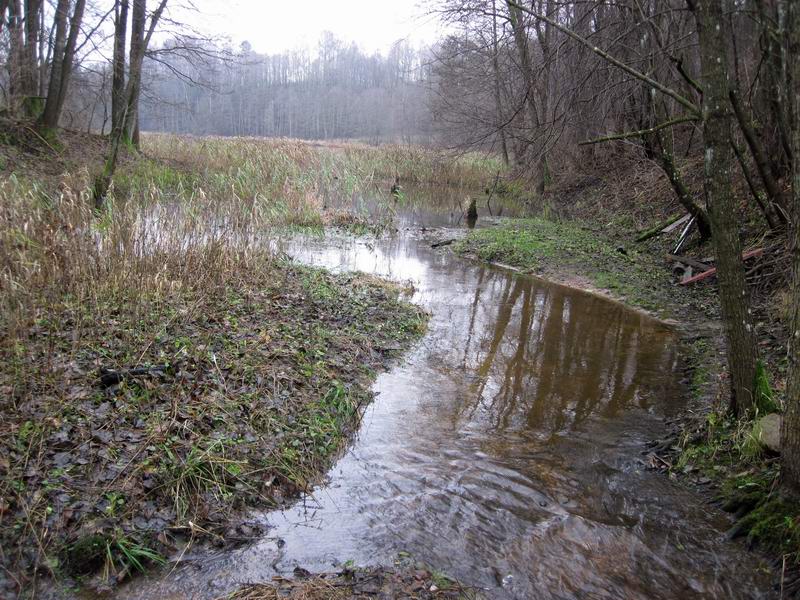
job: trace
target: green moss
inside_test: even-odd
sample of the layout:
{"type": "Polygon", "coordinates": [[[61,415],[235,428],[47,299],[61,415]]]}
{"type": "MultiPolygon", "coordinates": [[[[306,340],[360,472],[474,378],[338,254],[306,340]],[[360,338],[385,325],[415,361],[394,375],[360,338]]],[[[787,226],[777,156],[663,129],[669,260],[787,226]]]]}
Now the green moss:
{"type": "Polygon", "coordinates": [[[476,230],[463,240],[456,243],[455,250],[462,253],[471,252],[477,255],[481,260],[502,262],[528,270],[535,270],[539,265],[541,258],[554,255],[555,245],[554,239],[542,234],[540,230],[532,228],[513,226],[505,226],[496,228],[476,230]]]}
{"type": "Polygon", "coordinates": [[[684,444],[675,466],[676,473],[690,472],[698,473],[713,480],[718,489],[717,499],[725,510],[740,518],[730,533],[735,537],[746,537],[749,543],[758,545],[767,551],[785,556],[791,561],[800,562],[800,503],[783,496],[780,490],[780,464],[764,456],[760,444],[752,435],[753,422],[745,419],[738,421],[717,413],[709,413],[701,436],[692,436],[692,441],[684,444]]]}
{"type": "Polygon", "coordinates": [[[741,525],[742,531],[746,531],[749,540],[782,555],[786,555],[795,562],[800,561],[800,509],[797,502],[781,496],[767,496],[765,500],[760,503],[746,516],[742,520],[741,525]]]}

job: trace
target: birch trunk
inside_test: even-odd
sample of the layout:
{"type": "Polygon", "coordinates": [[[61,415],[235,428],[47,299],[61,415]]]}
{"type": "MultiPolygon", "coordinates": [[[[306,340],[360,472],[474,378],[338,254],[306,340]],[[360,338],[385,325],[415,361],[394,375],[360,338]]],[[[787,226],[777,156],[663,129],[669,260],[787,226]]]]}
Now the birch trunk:
{"type": "Polygon", "coordinates": [[[731,180],[732,173],[731,124],[732,118],[729,99],[728,63],[722,0],[689,0],[696,18],[704,87],[702,114],[705,151],[705,189],[707,208],[711,223],[713,241],[716,253],[721,306],[728,347],[727,354],[731,388],[731,413],[743,416],[751,412],[754,400],[753,388],[757,357],[757,348],[749,307],[750,303],[741,256],[742,252],[731,180]]]}

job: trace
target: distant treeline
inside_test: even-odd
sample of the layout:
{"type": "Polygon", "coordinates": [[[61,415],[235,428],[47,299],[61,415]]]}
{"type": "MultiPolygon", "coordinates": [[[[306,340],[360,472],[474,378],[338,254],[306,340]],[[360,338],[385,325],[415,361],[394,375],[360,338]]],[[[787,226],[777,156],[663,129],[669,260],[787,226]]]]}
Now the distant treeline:
{"type": "Polygon", "coordinates": [[[152,53],[144,68],[145,85],[140,118],[141,129],[194,134],[273,136],[313,139],[357,138],[377,141],[386,140],[425,141],[430,135],[430,114],[426,100],[424,56],[404,42],[395,43],[387,54],[367,54],[354,44],[346,44],[328,33],[323,35],[315,51],[294,50],[272,55],[257,54],[246,41],[237,52],[209,52],[201,56],[173,51],[168,44],[152,53]]]}

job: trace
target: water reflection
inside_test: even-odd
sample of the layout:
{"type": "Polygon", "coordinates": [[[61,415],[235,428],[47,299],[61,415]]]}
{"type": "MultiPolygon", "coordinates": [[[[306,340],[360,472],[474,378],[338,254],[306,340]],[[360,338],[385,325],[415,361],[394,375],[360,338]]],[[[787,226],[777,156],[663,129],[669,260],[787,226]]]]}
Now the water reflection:
{"type": "Polygon", "coordinates": [[[448,328],[441,332],[434,361],[451,377],[468,377],[471,382],[458,407],[461,420],[480,420],[481,428],[535,432],[538,436],[547,436],[574,426],[595,413],[611,418],[627,408],[649,409],[654,388],[662,394],[675,384],[671,375],[675,359],[669,333],[617,306],[588,295],[578,294],[528,278],[472,266],[476,278],[468,305],[463,312],[463,323],[453,320],[457,313],[449,312],[448,328]],[[448,350],[459,348],[459,359],[456,365],[448,350]]]}
{"type": "Polygon", "coordinates": [[[403,229],[419,227],[464,227],[473,228],[486,217],[515,217],[524,215],[524,206],[510,201],[503,202],[496,197],[489,204],[485,195],[480,192],[463,190],[459,188],[438,186],[419,186],[411,185],[406,188],[401,197],[395,197],[371,194],[361,195],[357,194],[345,199],[333,196],[325,196],[326,205],[338,206],[354,212],[368,214],[375,222],[382,219],[389,206],[398,228],[403,229]],[[468,207],[472,198],[476,198],[477,218],[468,218],[468,207]]]}
{"type": "Polygon", "coordinates": [[[414,282],[414,298],[432,312],[428,333],[402,364],[379,377],[375,387],[379,398],[366,413],[359,439],[329,474],[329,481],[289,510],[262,516],[273,529],[253,546],[212,556],[202,553],[188,558],[196,564],[177,569],[166,578],[139,579],[121,590],[118,597],[213,597],[243,583],[291,572],[296,566],[323,571],[350,559],[362,564],[390,564],[398,551],[406,551],[486,591],[489,597],[528,598],[759,598],[763,586],[751,558],[724,541],[725,519],[698,507],[697,500],[662,477],[645,471],[638,459],[644,441],[662,430],[662,417],[679,410],[673,334],[654,321],[596,297],[453,258],[407,236],[377,242],[314,240],[290,243],[283,249],[301,261],[340,270],[360,270],[414,282]]]}

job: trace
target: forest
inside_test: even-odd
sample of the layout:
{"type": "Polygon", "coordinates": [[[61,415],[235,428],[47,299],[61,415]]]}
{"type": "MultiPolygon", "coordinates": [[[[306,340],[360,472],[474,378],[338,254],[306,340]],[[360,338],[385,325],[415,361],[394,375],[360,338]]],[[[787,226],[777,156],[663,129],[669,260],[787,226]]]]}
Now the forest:
{"type": "MultiPolygon", "coordinates": [[[[315,42],[264,53],[219,22],[211,34],[198,25],[204,4],[174,0],[0,0],[0,587],[0,598],[43,597],[392,598],[800,598],[800,3],[790,0],[445,0],[415,5],[416,17],[439,23],[439,38],[420,44],[398,28],[379,50],[334,31],[322,31],[315,42]],[[622,551],[631,558],[624,567],[607,562],[622,551]]],[[[341,7],[362,28],[357,7],[341,7]]]]}

